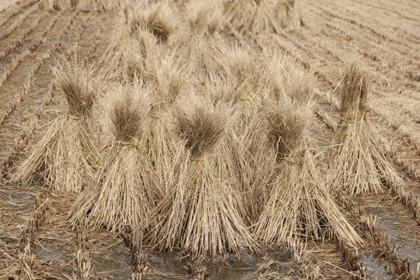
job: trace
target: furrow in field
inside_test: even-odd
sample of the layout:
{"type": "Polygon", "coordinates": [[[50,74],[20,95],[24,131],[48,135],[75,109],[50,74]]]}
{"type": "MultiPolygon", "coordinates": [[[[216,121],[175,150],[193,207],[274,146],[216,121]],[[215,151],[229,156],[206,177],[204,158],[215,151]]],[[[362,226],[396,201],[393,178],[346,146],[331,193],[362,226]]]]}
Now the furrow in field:
{"type": "MultiPolygon", "coordinates": [[[[399,248],[395,247],[392,242],[392,238],[395,238],[395,233],[389,228],[385,227],[381,228],[378,224],[378,216],[367,214],[362,205],[360,205],[352,199],[346,197],[342,194],[337,194],[337,198],[340,203],[357,222],[356,228],[367,242],[363,248],[364,254],[376,258],[378,263],[380,263],[385,266],[387,273],[396,277],[402,277],[399,279],[409,279],[416,280],[414,263],[410,263],[411,254],[409,254],[405,251],[399,251],[399,248]]],[[[378,203],[377,208],[379,204],[383,206],[383,203],[378,203]]],[[[374,199],[378,202],[378,198],[374,199]]],[[[392,211],[396,211],[394,207],[392,211]]]]}
{"type": "Polygon", "coordinates": [[[384,230],[387,234],[387,241],[390,245],[390,247],[397,248],[401,260],[407,259],[410,264],[410,270],[415,276],[419,271],[418,270],[420,262],[420,243],[418,224],[411,219],[411,214],[407,210],[400,207],[397,202],[388,200],[387,196],[380,195],[382,196],[366,197],[358,197],[354,200],[359,207],[365,207],[365,212],[367,216],[376,216],[377,220],[376,224],[378,228],[384,230]]]}
{"type": "MultiPolygon", "coordinates": [[[[404,3],[400,3],[396,6],[392,5],[393,1],[386,1],[386,3],[381,3],[375,4],[371,1],[368,2],[366,1],[357,0],[352,3],[357,3],[367,8],[372,13],[380,19],[384,15],[391,18],[387,20],[389,24],[398,22],[399,24],[403,24],[404,28],[408,28],[408,29],[420,27],[420,21],[418,17],[420,14],[417,15],[417,17],[410,15],[410,11],[405,8],[403,4],[408,4],[410,1],[405,1],[404,3]],[[378,16],[378,10],[384,11],[378,16]],[[403,19],[406,22],[402,22],[403,19]]],[[[394,25],[397,29],[402,26],[394,25]]],[[[416,39],[420,38],[412,34],[410,34],[418,38],[416,39]]],[[[407,30],[401,29],[405,32],[407,30]]]]}
{"type": "MultiPolygon", "coordinates": [[[[39,36],[30,41],[27,45],[25,44],[24,48],[21,53],[16,56],[12,58],[12,62],[6,66],[3,74],[0,78],[0,94],[4,102],[5,103],[0,104],[0,110],[4,110],[9,102],[13,99],[13,94],[20,85],[22,80],[23,80],[22,76],[26,76],[31,70],[31,66],[36,64],[37,55],[40,52],[36,50],[40,47],[43,48],[43,44],[47,45],[47,49],[51,47],[51,43],[47,41],[43,36],[48,32],[48,28],[52,28],[55,22],[53,17],[53,19],[47,27],[44,31],[39,34],[39,36]]],[[[63,34],[68,30],[66,29],[72,25],[72,18],[66,26],[61,26],[61,34],[63,34]]]]}
{"type": "Polygon", "coordinates": [[[38,10],[38,8],[36,5],[32,6],[16,19],[12,20],[10,26],[9,24],[5,24],[1,29],[2,30],[0,34],[0,41],[4,40],[13,34],[14,31],[18,29],[21,25],[25,23],[26,20],[30,19],[30,16],[38,10]]]}
{"type": "MultiPolygon", "coordinates": [[[[30,271],[35,275],[43,275],[47,272],[58,278],[62,278],[66,272],[71,274],[75,264],[72,259],[76,257],[77,247],[70,248],[68,251],[68,260],[64,257],[57,261],[57,254],[51,250],[44,241],[47,240],[51,241],[51,238],[45,236],[45,232],[41,231],[40,233],[41,239],[36,241],[37,246],[35,252],[34,264],[30,271]],[[46,269],[46,264],[49,264],[56,267],[46,269]],[[47,257],[52,256],[52,258],[47,257]]],[[[50,91],[53,91],[52,82],[51,78],[49,78],[49,86],[45,83],[48,83],[48,78],[46,81],[44,77],[51,77],[49,66],[56,62],[49,55],[46,59],[50,59],[46,66],[42,67],[37,76],[37,82],[31,90],[30,95],[32,96],[37,90],[40,97],[44,96],[42,100],[32,102],[39,105],[31,109],[26,105],[20,108],[22,114],[19,113],[17,117],[10,120],[11,125],[21,123],[25,123],[21,115],[26,113],[26,118],[31,112],[36,111],[31,115],[35,120],[33,125],[28,125],[29,131],[20,132],[25,135],[26,143],[29,141],[38,126],[36,123],[40,120],[45,123],[46,120],[43,119],[43,107],[51,103],[53,93],[44,93],[46,86],[50,87],[50,91]]],[[[71,42],[75,43],[74,39],[80,39],[84,33],[86,21],[90,16],[82,17],[81,21],[75,24],[79,24],[79,28],[73,28],[73,34],[65,34],[69,31],[68,28],[64,28],[65,32],[59,31],[69,24],[72,25],[74,15],[67,15],[67,20],[63,20],[64,25],[58,24],[57,31],[52,31],[47,34],[53,40],[47,40],[50,44],[49,48],[44,48],[44,53],[53,53],[60,48],[60,42],[67,44],[71,42]]],[[[8,262],[5,261],[4,264],[8,264],[8,269],[15,267],[16,269],[16,258],[19,251],[11,245],[10,248],[11,252],[5,254],[9,257],[8,262]],[[10,259],[13,259],[14,255],[15,261],[10,263],[10,259]]],[[[59,215],[52,214],[53,218],[57,216],[62,217],[61,222],[65,220],[66,212],[60,208],[63,212],[59,215]]],[[[11,153],[12,153],[16,150],[22,151],[26,145],[17,145],[14,149],[11,153]]],[[[70,239],[74,239],[76,238],[74,233],[70,233],[70,239]]],[[[59,207],[63,206],[64,201],[62,201],[56,206],[59,207]]],[[[90,41],[90,38],[83,38],[85,43],[90,41]]],[[[8,195],[13,195],[13,190],[9,191],[8,195]]],[[[50,229],[52,225],[46,225],[46,228],[50,229]]],[[[68,224],[63,227],[68,230],[68,224]]],[[[5,234],[5,236],[14,236],[11,234],[5,234]]],[[[34,256],[34,251],[31,251],[31,256],[34,256]]],[[[30,206],[26,205],[26,209],[30,209],[30,206]]],[[[56,236],[61,236],[59,231],[56,236]]],[[[5,134],[1,134],[3,139],[5,134]]],[[[93,48],[97,49],[95,44],[93,48]]],[[[48,230],[46,235],[49,235],[48,230]]],[[[86,43],[86,49],[88,46],[86,43]]]]}
{"type": "MultiPolygon", "coordinates": [[[[110,279],[126,279],[130,278],[132,272],[130,255],[121,239],[116,237],[115,234],[104,230],[92,232],[88,228],[81,226],[73,228],[67,221],[67,216],[70,208],[76,197],[75,194],[52,196],[48,211],[46,212],[45,223],[40,229],[38,235],[36,258],[41,263],[47,263],[55,260],[57,264],[49,266],[50,274],[59,279],[67,277],[79,279],[101,279],[105,278],[110,279]]],[[[41,265],[33,269],[36,274],[43,273],[41,265]]]]}
{"type": "Polygon", "coordinates": [[[364,2],[360,1],[352,2],[352,5],[346,4],[350,12],[351,10],[352,15],[359,15],[363,20],[364,16],[370,15],[369,21],[372,21],[373,26],[380,26],[385,29],[384,31],[388,30],[395,35],[400,36],[409,41],[413,43],[418,43],[420,38],[418,35],[417,29],[420,27],[420,23],[410,17],[411,21],[406,21],[407,17],[402,15],[397,11],[399,10],[392,6],[392,11],[382,9],[388,5],[373,5],[372,2],[364,2]],[[373,14],[375,19],[371,19],[373,14]]]}
{"type": "MultiPolygon", "coordinates": [[[[341,255],[337,249],[335,245],[328,242],[319,243],[311,242],[307,242],[307,249],[310,253],[312,260],[312,275],[316,280],[317,271],[318,269],[319,279],[333,279],[337,278],[342,279],[351,279],[353,275],[356,275],[357,271],[350,271],[351,269],[341,255]]],[[[302,279],[310,279],[311,272],[306,274],[301,276],[308,276],[306,277],[302,277],[302,279]]],[[[302,269],[305,269],[305,266],[301,266],[302,269]]]]}
{"type": "MultiPolygon", "coordinates": [[[[17,32],[7,40],[0,42],[0,47],[3,51],[0,54],[0,58],[1,60],[5,59],[6,56],[13,52],[15,53],[19,51],[19,47],[26,41],[28,40],[27,37],[34,31],[38,29],[42,21],[47,21],[48,19],[49,18],[41,15],[40,17],[34,20],[34,22],[29,28],[25,29],[22,28],[22,32],[17,32]]],[[[2,61],[3,67],[4,68],[7,63],[2,61]]]]}
{"type": "Polygon", "coordinates": [[[36,23],[42,19],[46,19],[46,13],[41,12],[38,8],[34,7],[29,11],[27,12],[27,16],[23,17],[15,22],[14,22],[12,26],[7,29],[5,28],[3,33],[12,31],[6,36],[3,35],[3,39],[0,42],[0,47],[2,48],[7,46],[14,38],[18,37],[32,29],[33,31],[36,27],[36,23]]]}
{"type": "Polygon", "coordinates": [[[24,226],[21,230],[21,237],[16,249],[17,255],[16,259],[11,263],[8,266],[5,273],[8,277],[32,279],[37,278],[44,278],[47,276],[45,266],[37,260],[34,253],[37,249],[36,246],[38,231],[43,224],[45,219],[45,214],[50,202],[47,191],[48,190],[42,188],[37,193],[34,204],[31,208],[33,209],[24,226]],[[34,273],[34,267],[43,267],[42,273],[34,273]]]}
{"type": "Polygon", "coordinates": [[[391,93],[396,93],[406,95],[409,97],[420,99],[412,92],[420,90],[420,82],[416,80],[416,73],[420,71],[420,67],[409,57],[403,56],[399,53],[377,44],[371,42],[357,31],[351,32],[345,29],[341,29],[341,27],[330,22],[324,22],[322,16],[314,16],[319,24],[319,31],[310,33],[305,39],[314,41],[328,50],[327,53],[334,53],[337,58],[344,60],[353,60],[358,54],[363,56],[358,58],[363,60],[366,65],[372,68],[372,72],[374,77],[373,82],[377,83],[378,91],[388,91],[391,93]]]}
{"type": "MultiPolygon", "coordinates": [[[[48,80],[41,80],[41,90],[39,91],[31,89],[27,97],[23,102],[22,106],[19,106],[14,114],[9,119],[9,125],[1,126],[3,139],[3,155],[0,155],[1,165],[1,171],[4,178],[28,144],[36,128],[38,120],[42,119],[42,115],[44,115],[44,107],[52,101],[52,97],[54,93],[53,83],[50,75],[48,80]],[[36,102],[31,97],[30,95],[35,92],[39,96],[36,102]],[[29,101],[29,102],[36,103],[32,107],[26,108],[25,102],[29,101]],[[44,90],[47,85],[47,91],[44,90]],[[22,109],[22,112],[17,112],[22,109]]],[[[48,44],[47,52],[50,48],[52,53],[59,49],[63,37],[69,30],[72,25],[75,14],[70,14],[66,20],[64,25],[61,30],[55,31],[56,41],[52,44],[48,44]]],[[[18,90],[20,87],[16,87],[14,91],[18,90]]],[[[29,67],[34,67],[29,62],[29,67]]],[[[46,67],[49,72],[48,65],[47,64],[46,67]]]]}
{"type": "MultiPolygon", "coordinates": [[[[385,10],[388,12],[389,16],[398,15],[399,17],[411,22],[414,23],[420,24],[420,9],[419,11],[420,6],[413,1],[409,1],[397,2],[390,0],[377,0],[376,2],[370,3],[364,3],[364,5],[370,4],[378,9],[385,10]]],[[[356,1],[361,3],[364,1],[358,0],[356,1]]],[[[350,4],[349,0],[347,3],[350,4]]]]}
{"type": "Polygon", "coordinates": [[[388,37],[381,37],[374,34],[373,35],[369,32],[365,32],[361,26],[338,18],[324,9],[314,5],[309,7],[315,19],[316,18],[320,18],[329,27],[341,33],[346,36],[346,41],[348,41],[349,46],[351,46],[355,38],[363,42],[368,46],[368,50],[376,50],[376,56],[383,52],[388,53],[393,53],[397,58],[401,57],[407,60],[410,67],[418,67],[419,63],[412,58],[417,56],[417,54],[412,47],[408,47],[403,44],[396,45],[390,43],[388,37]]]}
{"type": "Polygon", "coordinates": [[[20,14],[24,12],[29,8],[39,2],[39,0],[23,0],[25,1],[21,1],[5,10],[0,12],[0,28],[2,28],[8,24],[10,24],[14,19],[14,17],[16,17],[20,14]]]}
{"type": "MultiPolygon", "coordinates": [[[[14,95],[13,100],[6,105],[7,107],[4,112],[1,113],[0,118],[0,132],[1,130],[1,126],[5,123],[21,104],[29,93],[31,85],[35,78],[38,72],[44,64],[51,56],[51,52],[47,52],[47,53],[40,56],[34,64],[30,71],[27,73],[25,78],[23,82],[21,80],[21,85],[18,92],[14,95]]],[[[58,17],[54,17],[48,26],[52,27],[55,23],[58,17]]],[[[43,32],[44,35],[50,28],[46,27],[48,28],[43,32]]],[[[42,33],[41,35],[42,38],[42,33]]]]}
{"type": "Polygon", "coordinates": [[[389,30],[382,30],[376,26],[372,27],[366,23],[367,19],[365,18],[356,20],[356,16],[352,17],[348,11],[341,11],[335,6],[331,6],[325,7],[319,3],[311,2],[310,5],[311,9],[315,10],[327,20],[333,23],[339,23],[342,28],[358,31],[368,38],[369,40],[378,44],[385,44],[397,51],[414,59],[419,59],[418,53],[416,52],[418,44],[409,43],[403,40],[389,30]]]}
{"type": "MultiPolygon", "coordinates": [[[[414,142],[420,143],[420,135],[417,133],[418,129],[418,120],[420,120],[420,112],[416,109],[420,107],[420,101],[419,97],[415,97],[416,91],[411,90],[402,94],[394,94],[402,84],[407,84],[410,82],[397,82],[393,83],[388,81],[395,81],[395,76],[390,76],[386,73],[381,72],[381,67],[373,63],[369,60],[359,58],[364,68],[370,72],[372,80],[371,89],[373,94],[370,100],[371,105],[376,113],[381,115],[398,127],[402,126],[406,133],[409,134],[414,142]],[[383,86],[377,77],[381,80],[387,81],[390,85],[383,86]]],[[[330,37],[324,37],[316,38],[319,36],[311,34],[307,35],[297,34],[286,34],[285,32],[283,41],[288,40],[292,42],[302,50],[316,54],[311,56],[315,58],[318,57],[322,58],[318,64],[324,65],[326,57],[332,59],[327,59],[331,65],[344,67],[344,59],[340,58],[352,51],[344,47],[336,41],[330,37]],[[328,43],[330,45],[325,47],[328,43]]],[[[331,76],[331,72],[325,74],[331,76]]],[[[339,73],[342,71],[334,71],[339,73]]]]}
{"type": "Polygon", "coordinates": [[[36,187],[23,189],[16,185],[10,184],[2,184],[0,191],[0,220],[1,224],[0,229],[0,279],[7,279],[7,271],[13,263],[18,254],[18,249],[16,245],[20,242],[22,230],[30,216],[35,196],[36,187]]]}

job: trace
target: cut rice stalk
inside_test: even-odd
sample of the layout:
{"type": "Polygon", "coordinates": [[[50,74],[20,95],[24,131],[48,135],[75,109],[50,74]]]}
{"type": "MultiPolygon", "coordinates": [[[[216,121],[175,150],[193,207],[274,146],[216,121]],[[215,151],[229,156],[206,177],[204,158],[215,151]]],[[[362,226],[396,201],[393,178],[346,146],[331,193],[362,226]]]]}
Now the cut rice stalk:
{"type": "Polygon", "coordinates": [[[268,200],[262,213],[254,228],[255,234],[264,242],[268,244],[279,244],[286,241],[290,238],[323,239],[334,237],[339,237],[354,246],[361,244],[362,240],[345,218],[330,195],[314,163],[313,155],[309,147],[309,142],[306,125],[308,121],[307,116],[297,113],[295,108],[289,104],[267,112],[267,117],[270,121],[277,120],[277,124],[271,130],[271,141],[277,153],[279,173],[275,184],[271,190],[268,200]]]}
{"type": "Polygon", "coordinates": [[[133,230],[148,223],[147,218],[148,213],[154,206],[154,202],[162,195],[155,183],[154,171],[148,160],[144,144],[145,139],[144,134],[145,129],[148,125],[147,115],[150,109],[149,97],[145,89],[120,86],[115,89],[116,94],[112,95],[111,104],[108,112],[110,120],[110,130],[114,138],[97,178],[90,187],[86,189],[74,204],[69,216],[74,225],[85,220],[94,228],[104,227],[121,233],[127,225],[133,230]]]}
{"type": "Polygon", "coordinates": [[[209,6],[207,1],[188,2],[187,11],[187,26],[184,26],[185,30],[174,37],[169,46],[171,48],[177,49],[179,55],[182,60],[188,61],[186,70],[190,73],[194,73],[198,80],[202,82],[221,80],[226,80],[228,76],[228,71],[225,60],[226,52],[228,52],[228,46],[225,39],[220,33],[221,12],[219,11],[218,6],[209,6]]]}
{"type": "Polygon", "coordinates": [[[96,94],[91,81],[89,80],[92,75],[90,71],[77,64],[73,66],[66,66],[55,71],[58,86],[63,92],[66,98],[68,106],[68,112],[62,116],[60,116],[49,124],[49,127],[43,137],[36,145],[32,153],[22,164],[18,169],[13,179],[22,181],[26,185],[31,184],[34,179],[44,179],[44,182],[51,186],[53,191],[62,192],[79,192],[84,188],[89,178],[92,178],[100,161],[100,155],[99,150],[91,137],[90,128],[92,113],[92,108],[96,94]]]}
{"type": "Polygon", "coordinates": [[[381,145],[374,132],[366,116],[367,110],[367,96],[369,92],[369,82],[366,73],[362,71],[356,63],[353,63],[347,71],[343,80],[341,107],[341,119],[340,124],[335,133],[334,138],[334,144],[330,150],[328,155],[329,167],[329,184],[334,188],[340,188],[352,195],[373,193],[377,194],[384,192],[384,182],[390,187],[397,185],[404,186],[404,182],[395,170],[385,149],[381,150],[381,145]]]}
{"type": "Polygon", "coordinates": [[[257,0],[253,1],[239,0],[226,0],[224,12],[225,16],[225,24],[243,33],[249,32],[253,33],[270,32],[279,33],[283,29],[295,29],[305,25],[302,14],[302,8],[301,0],[257,0]]]}
{"type": "Polygon", "coordinates": [[[147,10],[144,9],[144,5],[137,5],[134,7],[125,7],[124,12],[125,20],[129,33],[132,38],[137,38],[137,33],[142,31],[146,31],[154,35],[158,43],[166,43],[173,32],[175,28],[174,17],[168,5],[159,4],[148,8],[147,10]]]}
{"type": "Polygon", "coordinates": [[[160,249],[177,249],[184,253],[190,253],[194,255],[208,254],[212,256],[222,255],[230,251],[237,252],[244,249],[258,250],[256,245],[244,224],[243,217],[245,213],[241,197],[232,179],[228,155],[222,153],[225,151],[223,138],[225,134],[226,125],[229,110],[224,105],[218,104],[215,108],[212,104],[197,102],[189,108],[181,109],[177,114],[177,132],[185,148],[180,148],[173,172],[173,176],[166,196],[159,204],[153,215],[155,228],[152,232],[151,239],[160,249]]]}

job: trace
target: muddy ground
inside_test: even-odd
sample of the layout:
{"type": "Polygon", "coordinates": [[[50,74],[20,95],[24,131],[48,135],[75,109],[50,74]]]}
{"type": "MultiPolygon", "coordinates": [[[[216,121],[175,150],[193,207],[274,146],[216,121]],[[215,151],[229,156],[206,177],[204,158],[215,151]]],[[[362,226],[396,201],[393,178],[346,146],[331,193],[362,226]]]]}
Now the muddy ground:
{"type": "MultiPolygon", "coordinates": [[[[316,113],[318,123],[325,135],[329,135],[337,124],[337,99],[335,89],[340,82],[345,64],[350,60],[358,59],[371,75],[370,120],[393,156],[393,163],[408,184],[402,195],[394,193],[352,199],[343,197],[343,207],[355,228],[367,240],[366,245],[358,250],[338,249],[336,240],[323,243],[307,242],[306,250],[311,250],[312,262],[320,266],[320,274],[326,279],[350,279],[357,274],[362,278],[385,279],[419,279],[420,251],[420,220],[419,216],[420,178],[420,0],[393,1],[389,0],[362,1],[356,0],[314,0],[307,3],[305,10],[308,25],[301,29],[269,35],[235,35],[243,42],[276,43],[280,51],[284,52],[308,70],[313,70],[317,78],[316,98],[317,102],[316,113]],[[376,216],[376,225],[368,226],[371,215],[376,216]]],[[[21,258],[25,252],[28,225],[37,218],[37,213],[44,211],[45,220],[36,228],[30,267],[32,274],[41,279],[61,279],[80,275],[80,268],[75,261],[81,249],[80,230],[70,228],[66,220],[67,210],[74,198],[40,194],[40,186],[35,184],[27,189],[10,182],[14,169],[30,152],[32,147],[40,137],[44,127],[65,106],[63,98],[53,86],[51,68],[66,49],[76,43],[80,45],[79,56],[93,61],[103,53],[109,42],[117,12],[86,13],[71,9],[51,12],[39,10],[37,1],[24,0],[0,12],[0,223],[0,280],[24,271],[21,258]]],[[[130,252],[121,237],[104,231],[87,234],[88,249],[92,262],[92,279],[130,279],[133,268],[130,252]]],[[[296,267],[287,255],[266,249],[263,256],[244,255],[239,260],[233,258],[215,263],[206,263],[211,279],[254,279],[258,268],[270,257],[281,262],[286,276],[288,268],[296,267]]],[[[184,279],[189,277],[187,266],[188,259],[178,261],[175,254],[152,252],[148,255],[150,279],[184,279]]],[[[0,5],[1,10],[13,1],[3,0],[0,5]]]]}

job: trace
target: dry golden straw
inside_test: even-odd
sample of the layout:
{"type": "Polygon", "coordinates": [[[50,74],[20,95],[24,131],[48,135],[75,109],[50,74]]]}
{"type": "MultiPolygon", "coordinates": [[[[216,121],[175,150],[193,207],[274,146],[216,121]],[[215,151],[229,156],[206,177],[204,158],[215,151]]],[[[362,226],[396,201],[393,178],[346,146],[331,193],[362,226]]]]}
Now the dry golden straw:
{"type": "Polygon", "coordinates": [[[127,225],[133,230],[147,223],[147,216],[155,201],[161,194],[155,183],[156,179],[145,149],[144,140],[145,129],[149,126],[147,116],[150,109],[148,91],[140,86],[135,87],[129,86],[118,86],[110,92],[110,104],[108,112],[110,122],[109,127],[113,137],[100,171],[90,187],[83,192],[73,206],[69,216],[73,225],[85,220],[94,228],[106,227],[111,230],[122,231],[127,225]]]}
{"type": "Polygon", "coordinates": [[[386,150],[381,145],[374,133],[367,118],[367,98],[369,91],[369,81],[366,73],[362,71],[356,63],[352,63],[347,70],[342,83],[341,96],[341,118],[340,123],[334,135],[334,144],[330,150],[328,155],[329,167],[329,179],[331,186],[343,189],[350,194],[354,195],[372,193],[381,193],[384,189],[384,181],[390,188],[394,185],[404,185],[403,181],[394,169],[386,150]]]}
{"type": "Polygon", "coordinates": [[[263,211],[256,224],[254,230],[255,234],[265,243],[270,244],[285,242],[290,238],[307,238],[322,239],[336,236],[343,239],[350,244],[357,245],[361,243],[361,239],[342,214],[331,197],[325,183],[322,179],[314,162],[314,157],[311,151],[308,133],[306,127],[309,121],[305,111],[311,113],[308,109],[296,107],[292,105],[275,105],[265,107],[265,112],[268,122],[268,135],[273,147],[277,154],[279,173],[269,195],[263,211]]]}
{"type": "Polygon", "coordinates": [[[18,169],[13,179],[22,181],[26,185],[31,184],[33,180],[41,178],[55,191],[62,192],[80,192],[84,187],[88,179],[93,177],[96,168],[100,161],[100,154],[97,147],[92,138],[90,130],[90,126],[92,114],[92,108],[96,94],[91,81],[92,71],[76,64],[72,65],[67,65],[55,71],[58,86],[65,96],[68,106],[68,111],[64,114],[58,117],[48,125],[48,128],[41,140],[36,144],[31,154],[22,164],[18,169]]]}
{"type": "Polygon", "coordinates": [[[229,250],[236,252],[246,249],[256,250],[256,245],[244,224],[243,217],[245,212],[240,193],[230,175],[232,171],[227,147],[224,138],[230,112],[229,108],[222,104],[212,105],[208,100],[194,99],[188,105],[184,105],[176,111],[176,133],[180,139],[180,147],[172,172],[172,180],[169,181],[168,192],[152,215],[155,227],[151,232],[150,240],[161,249],[176,250],[194,255],[207,254],[213,256],[226,254],[229,250]]]}
{"type": "Polygon", "coordinates": [[[224,0],[224,17],[225,23],[228,27],[233,28],[243,33],[249,32],[254,33],[269,32],[280,33],[282,29],[291,29],[298,28],[305,25],[302,13],[302,0],[256,0],[252,1],[242,0],[224,0]]]}
{"type": "Polygon", "coordinates": [[[175,23],[171,22],[174,20],[174,16],[170,10],[167,5],[157,4],[145,9],[143,5],[137,5],[133,7],[127,6],[124,8],[124,12],[125,24],[129,34],[133,38],[137,38],[137,34],[142,31],[146,31],[151,33],[156,39],[158,43],[166,43],[169,39],[175,28],[175,23]]]}
{"type": "Polygon", "coordinates": [[[228,71],[226,61],[226,53],[229,49],[225,39],[220,32],[221,13],[216,5],[213,7],[209,5],[207,1],[188,2],[186,13],[186,22],[181,31],[173,39],[170,43],[169,47],[176,50],[180,58],[186,62],[186,70],[190,73],[194,73],[195,78],[202,82],[221,80],[227,80],[228,71]]]}

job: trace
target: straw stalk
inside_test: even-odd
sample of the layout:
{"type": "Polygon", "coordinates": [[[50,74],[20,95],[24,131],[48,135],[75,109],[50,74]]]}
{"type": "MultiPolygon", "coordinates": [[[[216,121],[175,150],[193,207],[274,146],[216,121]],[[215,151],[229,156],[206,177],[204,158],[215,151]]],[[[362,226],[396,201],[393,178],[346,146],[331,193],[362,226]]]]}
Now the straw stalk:
{"type": "Polygon", "coordinates": [[[96,168],[100,161],[100,155],[98,149],[91,136],[90,128],[92,113],[92,108],[96,95],[90,77],[92,76],[91,71],[78,65],[67,66],[54,72],[57,79],[57,85],[62,91],[67,101],[68,109],[66,113],[58,117],[48,124],[48,128],[41,140],[36,144],[32,153],[22,164],[18,169],[13,180],[21,180],[25,185],[29,185],[35,180],[41,178],[51,187],[53,191],[62,192],[79,192],[86,186],[86,181],[94,175],[96,168]]]}
{"type": "Polygon", "coordinates": [[[300,108],[301,113],[296,113],[297,109],[292,105],[280,105],[267,106],[266,111],[268,130],[268,134],[272,147],[276,152],[279,173],[271,190],[264,209],[255,226],[254,232],[262,241],[268,244],[279,244],[290,238],[316,239],[321,240],[335,236],[342,238],[351,245],[357,245],[361,243],[361,239],[342,214],[331,197],[314,162],[314,156],[311,149],[311,143],[307,132],[308,116],[304,114],[306,108],[300,108]]]}
{"type": "Polygon", "coordinates": [[[147,152],[144,148],[144,138],[145,128],[149,125],[147,116],[150,109],[148,91],[140,86],[135,87],[129,86],[117,86],[110,97],[110,105],[108,109],[109,121],[109,129],[112,134],[107,154],[97,175],[90,185],[79,197],[75,203],[69,215],[72,223],[76,224],[85,220],[94,228],[104,227],[120,232],[128,225],[133,231],[147,223],[147,216],[155,201],[161,194],[155,184],[156,180],[153,176],[153,170],[150,163],[147,159],[147,152]]]}
{"type": "Polygon", "coordinates": [[[367,118],[368,105],[367,104],[367,98],[369,91],[369,83],[367,74],[362,71],[356,63],[352,63],[347,70],[343,80],[341,92],[341,118],[340,123],[334,135],[334,144],[330,150],[328,155],[329,167],[329,183],[334,188],[340,188],[352,195],[373,193],[376,194],[384,192],[384,183],[391,188],[396,185],[404,185],[404,183],[395,170],[390,162],[390,157],[381,145],[374,132],[367,118]]]}
{"type": "Polygon", "coordinates": [[[175,111],[176,127],[175,131],[180,140],[180,148],[176,157],[172,174],[172,179],[167,187],[168,193],[158,205],[156,211],[152,214],[155,227],[151,235],[152,242],[162,249],[177,249],[184,253],[190,253],[196,256],[206,254],[213,256],[225,254],[229,251],[237,252],[244,249],[256,250],[256,246],[243,222],[245,212],[241,196],[233,179],[229,159],[224,138],[230,109],[225,105],[221,104],[213,105],[205,100],[193,98],[193,103],[175,111]]]}

